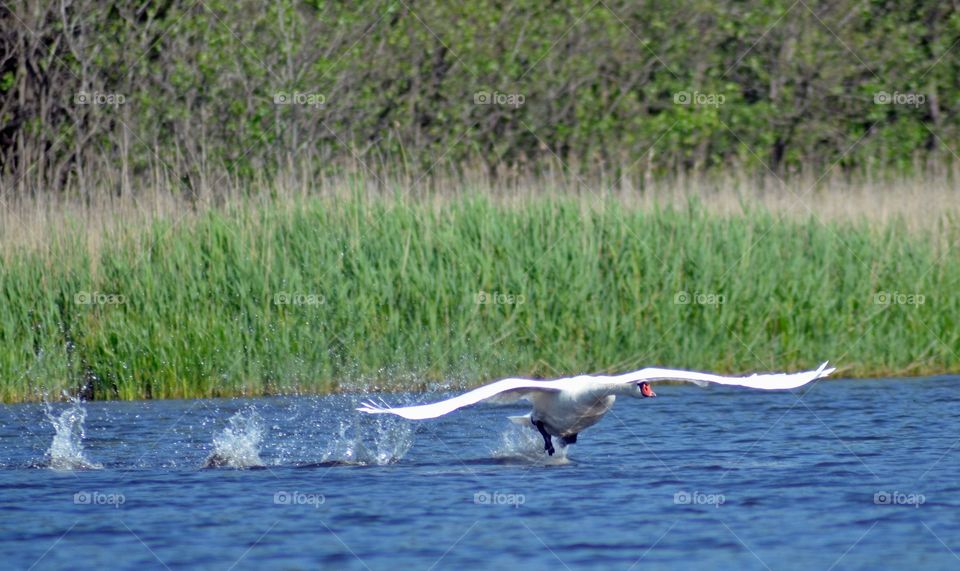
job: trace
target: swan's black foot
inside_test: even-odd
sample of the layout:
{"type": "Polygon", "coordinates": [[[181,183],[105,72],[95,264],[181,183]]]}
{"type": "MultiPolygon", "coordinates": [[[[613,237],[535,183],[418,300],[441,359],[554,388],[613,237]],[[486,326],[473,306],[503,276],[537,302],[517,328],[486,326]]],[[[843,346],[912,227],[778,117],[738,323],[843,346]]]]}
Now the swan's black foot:
{"type": "Polygon", "coordinates": [[[555,451],[550,434],[546,430],[543,421],[533,421],[534,426],[536,427],[544,439],[544,449],[550,456],[554,455],[555,451]]]}
{"type": "Polygon", "coordinates": [[[561,437],[561,442],[563,446],[567,446],[576,443],[578,434],[574,434],[561,437]]]}

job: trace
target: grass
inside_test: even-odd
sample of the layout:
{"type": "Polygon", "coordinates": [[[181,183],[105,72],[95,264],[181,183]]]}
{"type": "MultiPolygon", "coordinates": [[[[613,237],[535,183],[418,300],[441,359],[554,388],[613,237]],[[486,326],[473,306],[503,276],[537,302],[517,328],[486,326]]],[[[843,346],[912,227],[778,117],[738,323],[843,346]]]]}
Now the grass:
{"type": "Polygon", "coordinates": [[[734,372],[809,368],[828,358],[850,376],[903,375],[960,372],[960,295],[960,257],[949,247],[960,239],[956,215],[940,214],[919,225],[901,217],[833,219],[805,210],[790,215],[758,203],[735,212],[715,209],[708,197],[644,204],[621,198],[532,193],[508,200],[485,193],[436,199],[343,192],[231,201],[182,216],[126,217],[100,233],[79,217],[65,213],[43,239],[3,249],[0,267],[0,399],[9,403],[67,391],[98,399],[169,398],[314,392],[359,388],[418,389],[434,384],[473,384],[506,375],[552,376],[580,372],[622,371],[652,365],[734,372]]]}

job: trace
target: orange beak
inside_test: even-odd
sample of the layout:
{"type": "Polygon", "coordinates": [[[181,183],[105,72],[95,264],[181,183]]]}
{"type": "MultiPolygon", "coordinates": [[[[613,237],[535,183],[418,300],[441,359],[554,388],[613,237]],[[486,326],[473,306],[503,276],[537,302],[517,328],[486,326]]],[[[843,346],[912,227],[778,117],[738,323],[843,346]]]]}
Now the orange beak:
{"type": "Polygon", "coordinates": [[[656,393],[655,393],[647,382],[640,383],[641,394],[645,397],[649,398],[652,397],[656,397],[656,393]]]}

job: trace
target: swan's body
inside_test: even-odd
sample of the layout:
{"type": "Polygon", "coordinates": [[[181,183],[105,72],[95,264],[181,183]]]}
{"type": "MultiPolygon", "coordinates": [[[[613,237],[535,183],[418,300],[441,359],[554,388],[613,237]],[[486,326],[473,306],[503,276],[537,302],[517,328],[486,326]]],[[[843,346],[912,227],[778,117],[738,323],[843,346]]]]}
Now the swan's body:
{"type": "Polygon", "coordinates": [[[796,388],[831,374],[834,370],[823,363],[817,370],[791,374],[781,373],[754,375],[747,377],[727,377],[706,373],[654,368],[648,368],[616,376],[593,376],[585,375],[554,380],[538,380],[510,378],[494,382],[449,399],[429,404],[395,408],[368,402],[356,410],[373,414],[393,414],[412,420],[435,418],[482,401],[488,401],[503,404],[525,399],[532,403],[533,409],[529,415],[511,418],[513,422],[537,428],[544,437],[546,450],[553,455],[551,436],[560,437],[564,445],[576,442],[578,433],[600,421],[613,405],[618,395],[640,398],[656,396],[648,383],[667,380],[692,382],[699,385],[711,383],[746,387],[767,390],[778,390],[796,388]]]}
{"type": "MultiPolygon", "coordinates": [[[[572,388],[559,391],[535,391],[528,396],[533,405],[533,411],[526,417],[518,417],[527,421],[523,424],[535,426],[541,421],[545,429],[551,436],[570,437],[595,424],[611,409],[616,400],[616,395],[610,392],[620,387],[607,386],[598,383],[593,386],[587,382],[571,384],[572,388]]],[[[632,390],[634,386],[622,385],[632,390]]]]}

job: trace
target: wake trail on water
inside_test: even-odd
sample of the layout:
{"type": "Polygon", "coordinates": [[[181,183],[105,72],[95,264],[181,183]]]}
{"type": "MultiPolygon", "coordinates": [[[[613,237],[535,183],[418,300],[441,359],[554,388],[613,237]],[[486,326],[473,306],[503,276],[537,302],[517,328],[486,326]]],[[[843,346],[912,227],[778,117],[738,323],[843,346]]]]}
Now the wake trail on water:
{"type": "Polygon", "coordinates": [[[80,398],[68,396],[69,404],[58,416],[54,411],[50,403],[44,400],[45,414],[55,432],[51,445],[47,452],[43,466],[56,470],[76,470],[101,469],[103,465],[91,461],[85,456],[82,442],[85,437],[84,425],[86,417],[86,411],[80,398]]]}
{"type": "Polygon", "coordinates": [[[264,434],[263,423],[261,417],[253,408],[239,411],[229,418],[227,427],[213,438],[213,450],[204,462],[203,467],[207,468],[224,467],[240,469],[262,467],[266,465],[260,455],[264,434]]]}

